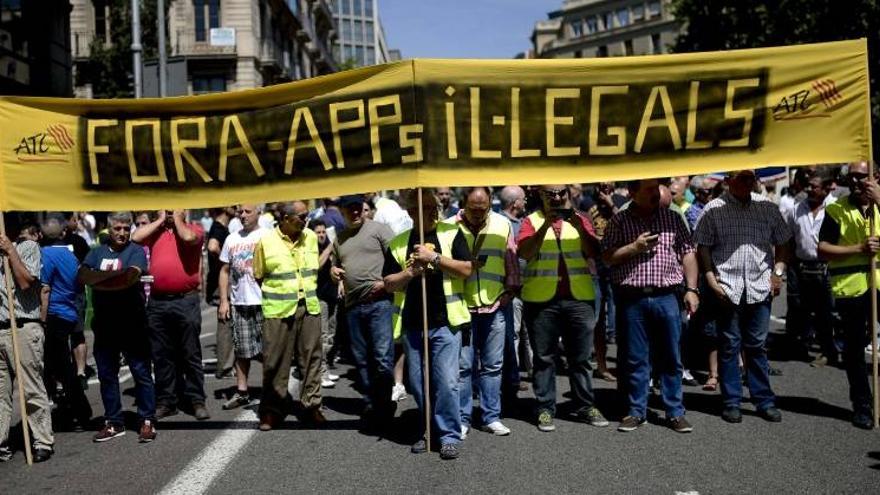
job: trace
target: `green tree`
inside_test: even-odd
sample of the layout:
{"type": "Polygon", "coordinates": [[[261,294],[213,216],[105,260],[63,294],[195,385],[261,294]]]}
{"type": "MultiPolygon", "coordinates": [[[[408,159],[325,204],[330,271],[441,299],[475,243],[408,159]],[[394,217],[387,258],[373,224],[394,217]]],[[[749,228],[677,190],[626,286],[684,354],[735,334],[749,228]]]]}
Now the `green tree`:
{"type": "MultiPolygon", "coordinates": [[[[131,0],[108,0],[110,44],[101,39],[94,39],[90,45],[90,57],[84,69],[77,72],[77,85],[92,84],[94,98],[121,98],[134,96],[133,83],[133,61],[131,47],[132,39],[131,0]]],[[[142,59],[147,60],[158,56],[157,0],[140,0],[140,11],[142,59]]],[[[168,9],[172,0],[165,0],[166,18],[168,9]]],[[[166,41],[166,47],[171,46],[166,41]]]]}
{"type": "Polygon", "coordinates": [[[880,140],[880,54],[880,0],[735,0],[673,0],[672,5],[675,16],[685,22],[685,33],[679,36],[672,50],[678,52],[722,50],[789,45],[863,38],[868,38],[871,87],[873,140],[875,157],[880,140]]]}

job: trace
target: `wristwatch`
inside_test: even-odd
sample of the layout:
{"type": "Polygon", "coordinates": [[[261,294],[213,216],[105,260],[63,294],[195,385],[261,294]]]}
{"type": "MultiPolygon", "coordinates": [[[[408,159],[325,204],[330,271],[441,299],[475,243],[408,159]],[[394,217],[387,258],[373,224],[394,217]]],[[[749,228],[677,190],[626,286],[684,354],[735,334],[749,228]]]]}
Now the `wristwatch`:
{"type": "Polygon", "coordinates": [[[440,262],[441,254],[436,252],[436,256],[430,262],[434,269],[439,269],[440,267],[440,262]]]}
{"type": "Polygon", "coordinates": [[[785,271],[780,268],[775,268],[773,272],[773,275],[780,278],[784,275],[785,271]]]}
{"type": "Polygon", "coordinates": [[[686,287],[685,292],[692,292],[697,295],[699,296],[700,294],[700,292],[698,288],[690,287],[686,287]]]}

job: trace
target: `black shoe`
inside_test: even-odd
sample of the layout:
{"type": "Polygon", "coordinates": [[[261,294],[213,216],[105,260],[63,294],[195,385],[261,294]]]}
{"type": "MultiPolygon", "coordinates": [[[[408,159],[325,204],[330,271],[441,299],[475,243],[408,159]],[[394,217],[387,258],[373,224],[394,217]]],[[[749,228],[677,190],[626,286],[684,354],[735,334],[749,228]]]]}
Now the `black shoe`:
{"type": "Polygon", "coordinates": [[[852,418],[852,423],[855,427],[866,430],[871,430],[874,428],[874,424],[871,412],[872,411],[864,409],[860,409],[855,411],[852,418]]]}
{"type": "Polygon", "coordinates": [[[742,423],[742,414],[739,408],[727,408],[722,411],[721,418],[728,423],[742,423]]]}
{"type": "Polygon", "coordinates": [[[758,415],[767,421],[770,422],[778,423],[782,421],[782,415],[780,411],[775,407],[772,406],[765,409],[758,410],[758,415]]]}
{"type": "Polygon", "coordinates": [[[415,454],[419,454],[427,452],[427,445],[425,439],[421,439],[414,443],[411,447],[411,453],[415,454]]]}
{"type": "Polygon", "coordinates": [[[156,409],[155,415],[157,420],[176,415],[179,412],[177,408],[164,405],[159,405],[156,409]]]}
{"type": "Polygon", "coordinates": [[[457,444],[450,443],[442,445],[440,451],[440,458],[446,460],[450,460],[455,459],[459,457],[459,450],[457,444]]]}
{"type": "Polygon", "coordinates": [[[33,462],[38,463],[48,461],[51,457],[54,452],[50,449],[40,448],[36,448],[33,453],[33,462]]]}
{"type": "Polygon", "coordinates": [[[768,372],[769,376],[781,376],[783,375],[783,371],[779,368],[771,367],[770,366],[768,372]]]}
{"type": "Polygon", "coordinates": [[[88,379],[87,375],[83,374],[77,376],[81,389],[86,392],[89,388],[88,379]]]}

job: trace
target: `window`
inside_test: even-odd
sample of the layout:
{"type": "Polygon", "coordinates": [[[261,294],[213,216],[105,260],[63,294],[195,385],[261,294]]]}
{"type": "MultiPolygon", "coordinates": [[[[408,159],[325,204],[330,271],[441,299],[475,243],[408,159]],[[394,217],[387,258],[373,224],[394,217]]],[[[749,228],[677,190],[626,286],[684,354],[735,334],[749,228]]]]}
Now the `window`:
{"type": "Polygon", "coordinates": [[[585,28],[586,34],[592,34],[598,31],[598,19],[594,16],[586,19],[585,22],[585,28]]]}
{"type": "Polygon", "coordinates": [[[614,25],[614,13],[612,12],[607,12],[603,14],[603,16],[605,29],[608,30],[613,29],[614,25]]]}
{"type": "Polygon", "coordinates": [[[575,38],[583,36],[583,26],[581,20],[576,20],[570,23],[572,35],[575,38]]]}
{"type": "Polygon", "coordinates": [[[350,0],[340,0],[342,4],[342,10],[341,8],[342,13],[346,15],[350,15],[351,13],[351,9],[350,0]]]}
{"type": "Polygon", "coordinates": [[[608,57],[608,50],[607,46],[599,46],[597,52],[597,57],[608,57]]]}
{"type": "Polygon", "coordinates": [[[345,20],[341,20],[342,28],[342,40],[349,42],[353,41],[352,40],[352,34],[351,21],[345,20]]]}
{"type": "Polygon", "coordinates": [[[638,22],[644,20],[645,12],[644,6],[642,3],[632,6],[632,22],[638,22]]]}
{"type": "Polygon", "coordinates": [[[633,41],[630,39],[624,41],[624,51],[625,55],[633,55],[634,53],[633,45],[633,41]]]}
{"type": "Polygon", "coordinates": [[[225,76],[219,75],[206,75],[204,76],[193,76],[192,82],[193,94],[200,94],[226,91],[226,81],[225,76]]]}
{"type": "Polygon", "coordinates": [[[95,15],[95,37],[107,43],[107,34],[106,30],[107,12],[106,0],[93,0],[93,3],[95,15]]]}
{"type": "Polygon", "coordinates": [[[370,65],[376,64],[377,62],[374,48],[370,46],[369,45],[366,49],[367,64],[370,65]]]}
{"type": "Polygon", "coordinates": [[[621,27],[626,26],[630,24],[629,9],[619,9],[616,14],[617,25],[621,27]]]}
{"type": "Polygon", "coordinates": [[[364,35],[366,43],[373,43],[374,39],[374,25],[373,21],[366,21],[364,25],[365,27],[364,35]]]}
{"type": "Polygon", "coordinates": [[[364,0],[364,15],[367,17],[372,17],[373,15],[373,0],[364,0]]]}
{"type": "Polygon", "coordinates": [[[343,62],[348,62],[349,60],[353,59],[352,48],[351,46],[347,45],[346,44],[343,48],[343,62]]]}
{"type": "Polygon", "coordinates": [[[353,15],[358,16],[362,16],[361,0],[353,0],[353,15]]]}
{"type": "Polygon", "coordinates": [[[364,42],[363,24],[360,20],[353,21],[354,41],[364,42]]]}
{"type": "Polygon", "coordinates": [[[661,12],[661,2],[657,0],[653,0],[648,3],[648,18],[652,18],[660,16],[661,12]]]}
{"type": "Polygon", "coordinates": [[[659,54],[663,53],[661,42],[660,33],[655,33],[651,35],[651,48],[653,54],[659,54]]]}
{"type": "Polygon", "coordinates": [[[195,28],[195,39],[202,42],[207,40],[207,34],[210,28],[215,28],[220,27],[220,0],[194,0],[195,28]]]}
{"type": "Polygon", "coordinates": [[[362,46],[356,46],[355,49],[355,58],[357,65],[364,65],[364,47],[362,46]]]}

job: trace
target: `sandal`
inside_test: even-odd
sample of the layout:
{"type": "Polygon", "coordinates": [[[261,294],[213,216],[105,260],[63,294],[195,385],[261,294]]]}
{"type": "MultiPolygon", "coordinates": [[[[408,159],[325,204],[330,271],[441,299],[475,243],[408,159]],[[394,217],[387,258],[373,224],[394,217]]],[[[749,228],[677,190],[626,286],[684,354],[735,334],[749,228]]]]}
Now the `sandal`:
{"type": "Polygon", "coordinates": [[[702,388],[704,391],[708,391],[713,392],[717,390],[718,386],[718,377],[710,375],[705,383],[702,388]]]}
{"type": "Polygon", "coordinates": [[[616,382],[617,380],[615,376],[607,369],[603,370],[596,369],[593,373],[593,377],[599,379],[609,382],[616,382]]]}

